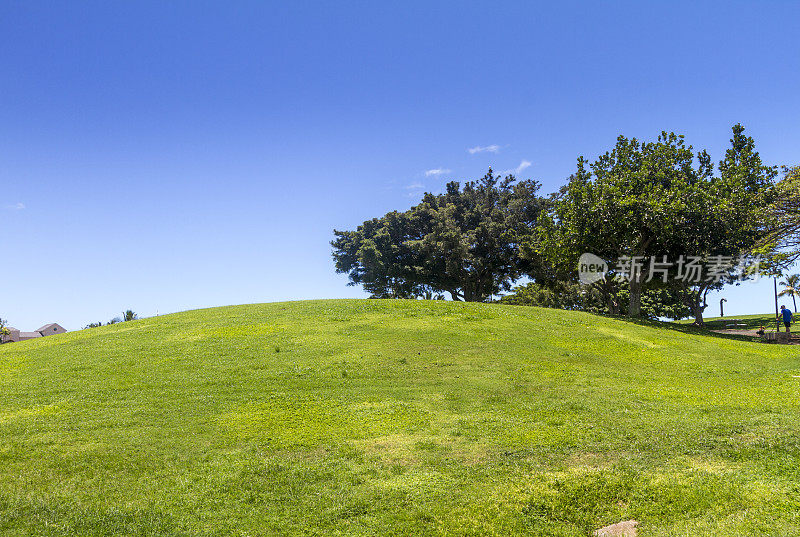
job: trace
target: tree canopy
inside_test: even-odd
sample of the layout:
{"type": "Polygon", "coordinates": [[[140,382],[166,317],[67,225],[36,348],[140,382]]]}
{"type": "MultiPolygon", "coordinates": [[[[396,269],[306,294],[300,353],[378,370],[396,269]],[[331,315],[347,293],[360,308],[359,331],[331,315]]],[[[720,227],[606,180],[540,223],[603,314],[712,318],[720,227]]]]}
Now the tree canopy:
{"type": "Polygon", "coordinates": [[[353,231],[334,231],[335,238],[331,243],[337,273],[348,273],[350,285],[361,285],[374,297],[413,298],[448,293],[453,300],[482,301],[502,291],[508,291],[515,280],[524,274],[530,263],[519,256],[519,241],[531,234],[546,201],[538,196],[539,184],[534,181],[518,181],[512,176],[496,177],[491,169],[482,179],[465,183],[449,182],[443,194],[425,193],[421,203],[404,212],[391,212],[381,217],[366,221],[353,231]]]}
{"type": "Polygon", "coordinates": [[[333,253],[337,273],[347,273],[350,285],[362,285],[373,297],[440,298],[447,293],[453,300],[482,301],[507,290],[524,275],[532,282],[517,289],[511,303],[533,303],[566,309],[598,310],[638,317],[693,315],[701,325],[709,291],[737,283],[761,269],[749,265],[751,256],[764,255],[764,266],[775,270],[790,257],[776,253],[788,244],[800,252],[800,171],[789,169],[785,179],[776,185],[777,168],[764,165],[752,139],[740,124],[733,126],[730,144],[716,170],[707,151],[696,151],[678,134],[664,131],[651,143],[619,135],[613,148],[591,162],[579,156],[576,170],[558,192],[546,198],[539,196],[539,182],[496,177],[491,169],[480,181],[448,183],[442,194],[426,193],[419,204],[404,212],[393,211],[348,231],[334,230],[333,253]],[[577,262],[583,253],[595,254],[609,266],[605,276],[588,288],[578,286],[577,262]],[[770,214],[778,208],[779,219],[770,214]],[[790,233],[779,234],[781,227],[790,233]]]}
{"type": "Polygon", "coordinates": [[[765,234],[762,242],[766,247],[773,246],[782,252],[788,264],[800,257],[800,166],[784,167],[784,177],[776,186],[776,193],[774,205],[773,217],[770,221],[771,225],[765,234]]]}
{"type": "MultiPolygon", "coordinates": [[[[680,135],[663,132],[655,142],[641,142],[620,136],[614,148],[590,163],[580,156],[576,172],[559,194],[550,211],[541,219],[539,229],[524,252],[545,259],[562,278],[575,278],[575,268],[581,253],[591,252],[608,262],[611,269],[609,277],[623,277],[627,281],[628,315],[641,316],[641,299],[644,288],[673,288],[701,324],[707,291],[732,282],[739,275],[738,258],[754,253],[767,228],[768,210],[774,198],[773,183],[776,169],[763,165],[752,138],[744,136],[742,125],[735,125],[730,147],[719,164],[719,174],[715,176],[711,158],[705,150],[695,153],[680,135]],[[720,259],[715,277],[686,278],[687,263],[693,260],[707,262],[720,259]],[[661,270],[655,280],[651,268],[661,270]],[[620,265],[621,258],[629,261],[627,265],[620,265]]],[[[596,285],[605,297],[610,313],[620,313],[619,297],[607,278],[596,285]]]]}

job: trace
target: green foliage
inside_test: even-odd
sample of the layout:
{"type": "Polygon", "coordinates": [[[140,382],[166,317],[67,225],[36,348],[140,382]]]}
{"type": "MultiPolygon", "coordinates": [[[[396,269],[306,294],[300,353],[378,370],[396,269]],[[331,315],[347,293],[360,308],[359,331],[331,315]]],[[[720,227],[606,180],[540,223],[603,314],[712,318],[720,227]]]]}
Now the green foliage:
{"type": "MultiPolygon", "coordinates": [[[[529,258],[542,258],[562,279],[574,272],[579,256],[585,252],[594,253],[609,262],[613,269],[616,259],[624,256],[675,260],[697,256],[706,259],[713,255],[737,257],[756,251],[768,229],[769,211],[775,196],[772,182],[777,172],[775,168],[764,166],[751,138],[744,136],[742,125],[735,125],[730,147],[719,165],[719,175],[714,175],[710,156],[704,150],[695,154],[682,137],[673,133],[662,133],[655,142],[641,142],[620,136],[615,147],[590,164],[583,157],[579,158],[577,171],[558,195],[551,211],[541,219],[538,231],[528,242],[524,251],[529,258]]],[[[734,269],[729,269],[720,281],[679,281],[674,267],[670,279],[675,287],[674,293],[684,297],[686,305],[701,323],[707,293],[734,280],[734,269]]],[[[633,277],[629,284],[628,314],[640,316],[642,291],[648,287],[665,287],[657,281],[647,283],[644,277],[633,277]]],[[[603,289],[604,296],[611,298],[614,289],[603,289]]],[[[609,313],[619,313],[610,305],[609,313]]]]}
{"type": "MultiPolygon", "coordinates": [[[[770,228],[772,219],[771,210],[776,198],[774,180],[777,174],[777,168],[764,165],[751,137],[745,136],[743,126],[737,123],[732,130],[731,147],[726,150],[725,156],[719,163],[719,175],[712,175],[697,184],[695,199],[702,200],[692,205],[680,227],[683,232],[676,236],[677,241],[673,251],[702,257],[707,260],[712,256],[727,256],[735,259],[742,255],[757,254],[764,257],[762,271],[781,262],[773,247],[764,246],[763,240],[770,228]]],[[[706,298],[709,291],[742,281],[732,266],[718,282],[706,281],[695,283],[673,279],[674,284],[690,299],[685,303],[692,308],[696,324],[703,324],[703,312],[707,305],[706,298]]]]}
{"type": "Polygon", "coordinates": [[[601,293],[594,287],[589,287],[570,282],[554,281],[549,287],[535,282],[531,282],[514,288],[513,293],[503,297],[498,301],[503,304],[531,306],[598,313],[602,313],[605,308],[601,293]]]}
{"type": "MultiPolygon", "coordinates": [[[[502,298],[499,302],[504,304],[532,306],[599,313],[606,311],[607,305],[603,292],[598,286],[588,286],[569,282],[555,281],[546,286],[533,282],[515,288],[513,293],[502,298]]],[[[682,296],[673,289],[667,288],[644,289],[641,299],[641,314],[644,318],[655,319],[660,318],[681,319],[690,315],[691,311],[685,304],[682,296]]],[[[612,281],[615,299],[622,305],[621,314],[627,313],[625,307],[629,290],[612,281]]]]}
{"type": "MultiPolygon", "coordinates": [[[[578,160],[578,168],[561,194],[551,213],[544,219],[538,249],[556,266],[573,271],[582,252],[592,252],[614,265],[615,260],[623,256],[660,256],[671,253],[688,211],[697,208],[693,193],[694,185],[711,175],[710,158],[704,153],[698,154],[698,165],[694,167],[694,155],[691,146],[686,146],[682,136],[664,132],[653,142],[645,143],[619,136],[614,148],[590,164],[581,156],[578,160]]],[[[643,280],[640,274],[630,280],[629,314],[638,317],[643,280]]]]}
{"type": "Polygon", "coordinates": [[[7,321],[4,319],[0,318],[0,343],[4,343],[6,338],[6,336],[10,335],[10,331],[7,327],[7,321]]]}
{"type": "Polygon", "coordinates": [[[426,194],[420,204],[403,213],[396,211],[366,222],[353,231],[334,231],[333,252],[337,272],[349,274],[350,285],[361,285],[376,298],[442,298],[446,292],[455,300],[481,301],[506,290],[523,274],[539,285],[521,290],[525,297],[506,299],[551,307],[595,311],[599,300],[610,314],[627,314],[633,317],[659,317],[682,318],[689,311],[701,325],[708,292],[742,281],[738,261],[749,254],[764,256],[761,272],[777,272],[794,258],[781,251],[772,211],[779,207],[781,226],[794,221],[793,236],[800,236],[800,182],[796,169],[790,170],[777,189],[773,183],[778,169],[764,165],[752,140],[737,123],[717,175],[708,152],[695,152],[682,136],[663,131],[654,143],[619,136],[614,148],[590,163],[581,156],[568,184],[547,199],[538,197],[539,184],[533,181],[516,182],[511,176],[501,181],[490,171],[480,182],[448,183],[446,194],[426,194]],[[646,266],[629,279],[626,291],[608,279],[580,295],[569,288],[576,280],[575,268],[580,254],[591,252],[614,265],[619,258],[641,258],[646,266]],[[697,257],[708,263],[715,257],[732,260],[718,277],[705,277],[698,281],[681,278],[679,262],[697,257]],[[667,283],[646,278],[650,258],[674,262],[667,283]]]}
{"type": "Polygon", "coordinates": [[[786,347],[748,343],[677,325],[611,319],[574,311],[443,301],[343,300],[266,304],[191,311],[0,346],[0,534],[57,536],[226,535],[551,535],[585,537],[589,531],[625,518],[637,518],[648,535],[781,536],[800,534],[797,497],[800,460],[797,358],[786,347]]]}
{"type": "Polygon", "coordinates": [[[800,255],[800,165],[791,167],[784,167],[784,177],[776,186],[776,194],[771,213],[773,217],[769,220],[770,226],[761,242],[766,248],[773,247],[781,251],[785,255],[787,265],[796,260],[800,255]]]}
{"type": "Polygon", "coordinates": [[[796,300],[796,296],[800,290],[800,274],[793,274],[786,276],[785,280],[784,280],[779,283],[784,288],[778,293],[778,297],[789,296],[792,298],[795,314],[797,311],[796,300]]]}
{"type": "Polygon", "coordinates": [[[520,258],[518,244],[522,237],[530,234],[545,203],[537,194],[540,185],[533,181],[516,181],[511,175],[502,180],[490,170],[481,180],[467,182],[462,186],[456,182],[448,183],[445,193],[437,195],[426,193],[421,203],[402,213],[395,211],[365,222],[354,231],[334,231],[336,239],[331,243],[337,273],[348,273],[350,285],[361,285],[376,298],[440,298],[442,293],[448,293],[454,300],[483,301],[492,295],[510,289],[511,283],[525,272],[529,264],[520,258]]]}
{"type": "MultiPolygon", "coordinates": [[[[641,302],[641,316],[650,319],[666,319],[679,320],[692,315],[692,310],[687,304],[687,299],[684,290],[673,287],[657,288],[645,288],[642,293],[641,302]]],[[[619,296],[620,300],[624,304],[626,300],[627,289],[621,289],[619,296]]]]}
{"type": "MultiPolygon", "coordinates": [[[[123,315],[120,317],[115,317],[110,320],[106,325],[111,325],[123,322],[135,320],[139,318],[137,314],[129,309],[121,313],[123,315]]],[[[105,325],[101,322],[97,322],[95,323],[90,323],[84,327],[85,329],[92,328],[96,328],[105,325]]]]}

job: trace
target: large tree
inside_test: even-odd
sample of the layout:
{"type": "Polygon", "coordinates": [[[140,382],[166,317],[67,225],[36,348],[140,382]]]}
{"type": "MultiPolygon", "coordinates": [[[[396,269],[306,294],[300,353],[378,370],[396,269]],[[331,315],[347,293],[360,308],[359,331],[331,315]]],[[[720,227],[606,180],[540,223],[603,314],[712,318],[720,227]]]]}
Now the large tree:
{"type": "Polygon", "coordinates": [[[353,231],[334,231],[335,237],[331,244],[337,273],[348,273],[351,285],[362,285],[372,296],[406,298],[448,293],[453,300],[482,301],[499,292],[509,290],[512,283],[531,268],[531,262],[519,256],[519,241],[530,234],[546,202],[538,196],[539,184],[534,181],[518,181],[512,176],[500,178],[490,170],[482,179],[465,183],[449,182],[443,194],[425,193],[421,203],[402,213],[394,212],[365,222],[353,231]]]}
{"type": "Polygon", "coordinates": [[[691,146],[686,145],[682,136],[664,132],[653,142],[646,143],[620,136],[614,148],[590,164],[582,157],[578,158],[578,171],[573,175],[540,234],[543,244],[542,251],[560,265],[577,266],[577,258],[584,252],[591,252],[608,261],[615,268],[618,259],[632,260],[630,267],[621,266],[619,272],[627,271],[629,292],[628,315],[640,317],[642,291],[646,282],[644,272],[636,269],[636,261],[667,254],[667,244],[675,234],[692,187],[710,174],[710,160],[705,153],[699,153],[697,166],[691,146]]]}
{"type": "Polygon", "coordinates": [[[703,312],[707,306],[706,298],[709,292],[731,284],[738,284],[748,277],[758,276],[758,272],[770,269],[777,270],[786,263],[773,247],[764,245],[764,238],[768,235],[772,218],[771,210],[776,198],[775,180],[777,168],[764,165],[752,138],[744,134],[744,127],[738,123],[732,130],[731,144],[718,166],[718,174],[709,174],[689,192],[685,209],[669,248],[678,261],[682,254],[687,262],[693,256],[701,258],[707,271],[704,276],[696,280],[680,277],[685,276],[686,266],[675,265],[670,282],[680,289],[695,318],[695,324],[703,325],[703,312]],[[761,257],[758,265],[741,265],[742,259],[756,255],[761,257]]]}
{"type": "Polygon", "coordinates": [[[383,216],[366,221],[354,231],[334,231],[336,239],[332,242],[336,271],[340,273],[347,273],[350,281],[348,285],[361,285],[375,298],[410,298],[421,295],[424,282],[421,277],[423,260],[420,254],[410,246],[409,242],[414,235],[408,214],[394,211],[383,216]]]}
{"type": "Polygon", "coordinates": [[[625,309],[630,316],[641,317],[641,299],[644,288],[673,288],[673,296],[681,296],[701,325],[706,293],[738,278],[736,264],[732,262],[718,270],[720,278],[694,280],[685,276],[687,260],[707,262],[714,257],[729,261],[752,252],[763,235],[766,210],[771,200],[774,169],[763,165],[751,138],[744,136],[741,124],[733,128],[732,144],[719,166],[720,174],[715,177],[710,156],[704,150],[696,154],[681,136],[663,132],[655,142],[644,143],[620,136],[614,148],[590,164],[582,156],[578,161],[578,169],[558,196],[556,202],[525,250],[526,254],[541,256],[559,275],[571,270],[573,280],[579,256],[585,252],[593,253],[610,263],[610,277],[624,276],[628,287],[627,308],[621,308],[608,277],[596,284],[605,294],[610,314],[625,309]],[[663,278],[650,278],[651,261],[665,261],[663,278]]]}

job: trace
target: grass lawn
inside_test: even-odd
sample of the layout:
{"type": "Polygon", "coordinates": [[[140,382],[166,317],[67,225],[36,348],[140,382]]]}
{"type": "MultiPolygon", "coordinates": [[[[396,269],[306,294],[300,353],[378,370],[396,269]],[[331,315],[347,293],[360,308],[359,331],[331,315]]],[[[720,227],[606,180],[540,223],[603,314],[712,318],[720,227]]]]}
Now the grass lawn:
{"type": "Polygon", "coordinates": [[[588,535],[594,528],[636,517],[644,536],[709,535],[800,536],[800,354],[792,347],[760,344],[577,313],[522,307],[430,301],[349,300],[281,303],[198,310],[0,346],[0,535],[206,535],[210,536],[311,535],[588,535]]]}
{"type": "MultiPolygon", "coordinates": [[[[774,313],[769,313],[765,314],[737,315],[730,315],[723,317],[704,318],[705,329],[712,330],[736,329],[751,330],[757,329],[762,325],[768,330],[774,330],[776,326],[776,317],[774,313]],[[731,324],[743,325],[745,326],[730,326],[731,324]]],[[[693,323],[693,319],[686,319],[675,322],[684,325],[693,323]]],[[[783,325],[781,322],[781,330],[783,330],[783,325]]]]}

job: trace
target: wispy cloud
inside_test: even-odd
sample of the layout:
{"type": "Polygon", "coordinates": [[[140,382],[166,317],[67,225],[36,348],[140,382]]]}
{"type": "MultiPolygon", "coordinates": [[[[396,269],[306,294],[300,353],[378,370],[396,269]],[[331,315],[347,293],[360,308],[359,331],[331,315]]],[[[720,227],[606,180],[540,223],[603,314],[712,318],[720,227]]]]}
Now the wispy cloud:
{"type": "Polygon", "coordinates": [[[522,160],[518,167],[514,170],[515,174],[519,174],[520,173],[524,170],[532,165],[531,161],[526,160],[522,160]]]}
{"type": "Polygon", "coordinates": [[[431,169],[424,172],[425,176],[429,177],[430,176],[437,176],[446,174],[451,173],[452,170],[448,169],[438,168],[436,169],[431,169]]]}
{"type": "Polygon", "coordinates": [[[416,182],[403,187],[407,190],[416,190],[423,189],[424,185],[420,182],[416,182]]]}
{"type": "Polygon", "coordinates": [[[500,147],[499,145],[493,144],[494,145],[482,146],[475,146],[466,150],[471,154],[473,154],[485,152],[496,153],[499,151],[500,147]]]}
{"type": "Polygon", "coordinates": [[[25,204],[21,202],[17,202],[19,203],[9,205],[5,205],[7,209],[16,210],[22,210],[26,208],[25,204]]]}
{"type": "Polygon", "coordinates": [[[526,160],[522,160],[516,168],[504,170],[499,173],[499,175],[505,175],[509,174],[518,175],[523,171],[532,165],[532,162],[526,160]]]}

